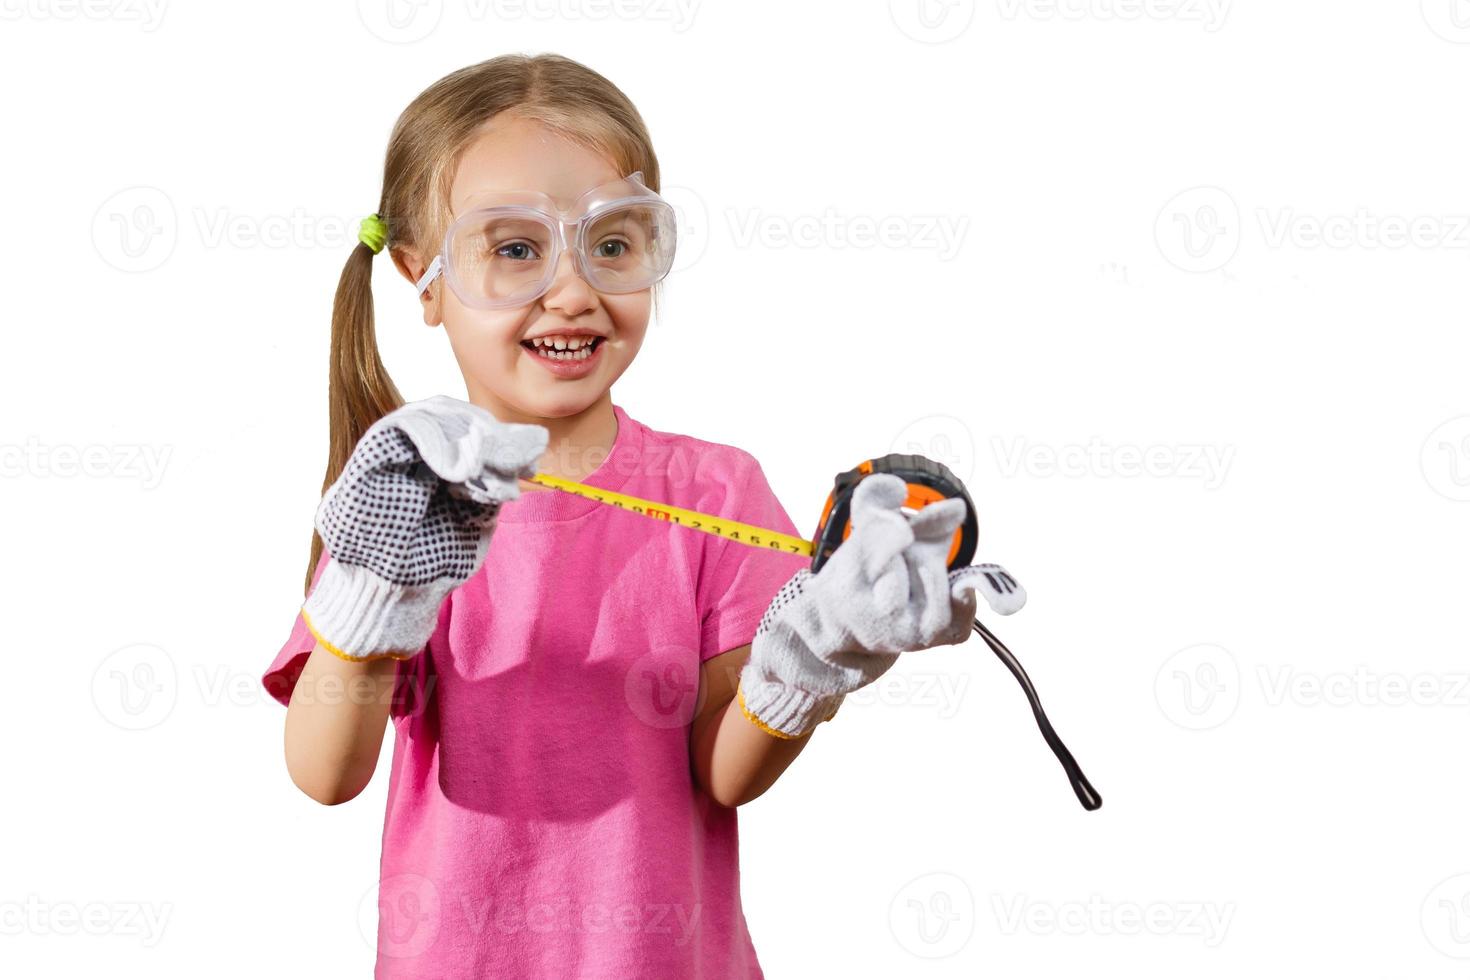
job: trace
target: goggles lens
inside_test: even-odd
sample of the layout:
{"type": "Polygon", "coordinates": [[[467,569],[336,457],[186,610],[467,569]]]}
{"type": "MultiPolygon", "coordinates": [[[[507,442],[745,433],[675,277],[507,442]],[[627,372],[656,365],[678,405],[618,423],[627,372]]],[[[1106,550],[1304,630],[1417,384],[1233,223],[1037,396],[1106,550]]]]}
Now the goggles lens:
{"type": "Polygon", "coordinates": [[[448,244],[448,273],[457,290],[465,292],[467,301],[477,298],[494,302],[508,302],[535,292],[545,278],[556,253],[556,235],[549,223],[508,210],[492,209],[465,216],[475,220],[462,222],[456,226],[448,244]]]}
{"type": "Polygon", "coordinates": [[[449,229],[443,265],[450,284],[466,303],[484,307],[509,306],[529,302],[549,289],[555,277],[563,242],[570,248],[577,273],[599,292],[624,293],[646,289],[666,276],[673,264],[676,218],[671,205],[646,190],[642,197],[599,205],[569,224],[537,207],[515,204],[486,207],[465,214],[449,229]]]}

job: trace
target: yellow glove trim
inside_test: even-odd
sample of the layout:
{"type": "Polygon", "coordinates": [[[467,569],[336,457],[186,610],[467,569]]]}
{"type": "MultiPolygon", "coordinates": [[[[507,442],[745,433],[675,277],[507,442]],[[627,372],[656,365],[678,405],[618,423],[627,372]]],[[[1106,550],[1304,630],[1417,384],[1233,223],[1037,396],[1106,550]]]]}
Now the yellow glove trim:
{"type": "MultiPolygon", "coordinates": [[[[743,687],[737,681],[737,701],[742,712],[745,717],[764,732],[775,737],[789,740],[804,737],[812,732],[809,731],[803,735],[792,735],[776,729],[768,725],[747,708],[743,694],[743,687]]],[[[841,705],[836,706],[822,721],[832,721],[841,705]]]]}
{"type": "Polygon", "coordinates": [[[361,657],[347,653],[331,643],[320,634],[303,608],[300,614],[309,630],[322,647],[341,659],[355,663],[363,663],[386,659],[405,661],[411,659],[415,654],[390,652],[361,657]]]}

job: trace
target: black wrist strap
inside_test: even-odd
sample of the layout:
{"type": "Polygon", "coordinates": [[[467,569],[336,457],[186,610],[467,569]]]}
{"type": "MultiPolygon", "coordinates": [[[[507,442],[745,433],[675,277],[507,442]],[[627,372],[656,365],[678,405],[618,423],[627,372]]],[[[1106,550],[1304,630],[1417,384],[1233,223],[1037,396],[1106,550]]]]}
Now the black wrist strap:
{"type": "Polygon", "coordinates": [[[1066,772],[1075,793],[1084,808],[1090,811],[1100,808],[1102,800],[1050,723],[1043,709],[1035,687],[1015,656],[990,630],[976,618],[974,628],[981,636],[1019,682],[1029,701],[1040,731],[1066,772]]]}

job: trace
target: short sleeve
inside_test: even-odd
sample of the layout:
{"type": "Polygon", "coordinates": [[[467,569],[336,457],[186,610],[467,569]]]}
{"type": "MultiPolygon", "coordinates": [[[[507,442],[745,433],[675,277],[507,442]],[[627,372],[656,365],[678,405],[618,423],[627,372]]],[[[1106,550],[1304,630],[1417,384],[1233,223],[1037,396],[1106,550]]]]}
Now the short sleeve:
{"type": "MultiPolygon", "coordinates": [[[[810,566],[811,557],[754,547],[709,536],[709,550],[696,587],[696,600],[701,613],[701,662],[751,642],[760,620],[779,589],[801,568],[810,566]]],[[[722,517],[803,538],[772,490],[758,461],[750,457],[744,478],[720,512],[722,517]]]]}
{"type": "MultiPolygon", "coordinates": [[[[269,694],[283,705],[289,705],[291,694],[308,657],[314,649],[317,642],[298,610],[291,633],[262,677],[262,681],[269,694]]],[[[314,590],[330,557],[324,546],[313,576],[311,587],[314,590]]]]}

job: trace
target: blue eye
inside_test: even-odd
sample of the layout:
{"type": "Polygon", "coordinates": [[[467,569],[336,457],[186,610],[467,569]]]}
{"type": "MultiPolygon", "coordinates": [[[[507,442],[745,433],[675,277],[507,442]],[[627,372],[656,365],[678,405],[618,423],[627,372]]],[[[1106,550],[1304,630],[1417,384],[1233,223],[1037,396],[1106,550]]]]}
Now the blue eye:
{"type": "Polygon", "coordinates": [[[627,249],[626,243],[620,241],[610,240],[599,244],[597,248],[597,256],[601,258],[617,258],[622,256],[627,249]],[[607,251],[608,246],[612,246],[616,251],[611,252],[607,251]]]}
{"type": "Polygon", "coordinates": [[[522,242],[514,242],[501,246],[496,253],[515,260],[527,260],[534,256],[534,251],[528,243],[522,242]],[[515,254],[506,254],[511,251],[515,254]]]}

